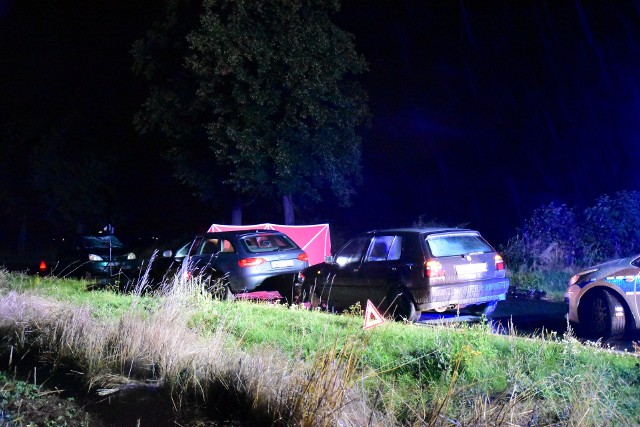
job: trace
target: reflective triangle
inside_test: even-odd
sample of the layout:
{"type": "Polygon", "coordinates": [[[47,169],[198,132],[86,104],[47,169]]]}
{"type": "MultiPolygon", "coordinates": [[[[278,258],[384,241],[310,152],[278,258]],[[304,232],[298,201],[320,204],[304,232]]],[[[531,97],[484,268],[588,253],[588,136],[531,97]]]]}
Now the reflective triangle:
{"type": "Polygon", "coordinates": [[[386,321],[377,309],[370,300],[367,300],[367,303],[365,311],[364,327],[363,328],[364,330],[372,328],[381,325],[386,321]]]}

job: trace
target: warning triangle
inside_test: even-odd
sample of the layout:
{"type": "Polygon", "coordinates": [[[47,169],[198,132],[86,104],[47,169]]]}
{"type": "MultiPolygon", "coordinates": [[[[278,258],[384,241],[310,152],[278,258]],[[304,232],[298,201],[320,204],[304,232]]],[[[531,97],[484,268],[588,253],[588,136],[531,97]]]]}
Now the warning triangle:
{"type": "Polygon", "coordinates": [[[365,330],[384,324],[385,320],[377,309],[370,300],[367,300],[367,303],[365,311],[364,327],[362,328],[365,330]]]}

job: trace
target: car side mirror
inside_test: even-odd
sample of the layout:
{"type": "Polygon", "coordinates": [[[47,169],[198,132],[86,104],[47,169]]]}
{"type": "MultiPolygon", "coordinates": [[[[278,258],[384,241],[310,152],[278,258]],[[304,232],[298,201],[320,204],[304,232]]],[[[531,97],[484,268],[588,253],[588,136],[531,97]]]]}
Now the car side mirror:
{"type": "Polygon", "coordinates": [[[328,263],[333,263],[334,261],[334,260],[333,256],[325,256],[325,262],[328,263]]]}
{"type": "Polygon", "coordinates": [[[162,254],[163,257],[168,258],[172,257],[173,255],[173,254],[172,250],[165,250],[162,254]]]}

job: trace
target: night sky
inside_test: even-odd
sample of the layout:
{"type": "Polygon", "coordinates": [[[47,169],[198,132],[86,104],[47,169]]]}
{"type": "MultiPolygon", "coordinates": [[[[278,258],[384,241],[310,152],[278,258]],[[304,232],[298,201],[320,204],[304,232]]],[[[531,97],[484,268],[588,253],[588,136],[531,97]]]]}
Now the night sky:
{"type": "MultiPolygon", "coordinates": [[[[597,196],[622,190],[639,190],[640,151],[640,3],[631,1],[602,2],[556,1],[345,1],[336,23],[355,35],[356,47],[369,61],[369,71],[360,78],[370,97],[371,127],[362,132],[364,181],[349,209],[337,209],[328,201],[299,221],[330,222],[340,233],[347,234],[372,228],[410,225],[420,217],[450,225],[462,224],[478,229],[494,243],[504,242],[537,206],[554,201],[583,209],[592,204],[597,196]]],[[[46,116],[53,122],[70,110],[76,111],[88,144],[95,144],[98,153],[108,146],[126,155],[114,172],[116,181],[133,183],[136,190],[115,195],[113,199],[130,213],[122,228],[157,228],[171,238],[230,220],[229,211],[203,212],[194,198],[172,181],[170,170],[157,153],[163,143],[142,138],[133,131],[132,116],[145,97],[144,82],[131,72],[130,46],[163,11],[158,2],[41,2],[0,0],[0,114],[0,126],[15,128],[46,116]]],[[[282,216],[264,218],[245,210],[245,222],[282,222],[282,216]]],[[[28,147],[3,151],[4,158],[14,155],[18,166],[28,154],[28,147]]],[[[2,186],[22,185],[16,182],[3,182],[2,186]]]]}

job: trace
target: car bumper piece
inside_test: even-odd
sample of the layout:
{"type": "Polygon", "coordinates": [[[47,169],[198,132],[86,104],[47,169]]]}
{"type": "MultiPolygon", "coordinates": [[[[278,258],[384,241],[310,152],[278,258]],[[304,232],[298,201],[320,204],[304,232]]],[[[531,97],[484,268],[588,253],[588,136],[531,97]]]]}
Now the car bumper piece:
{"type": "Polygon", "coordinates": [[[491,301],[505,300],[509,285],[509,278],[502,278],[486,282],[471,282],[459,284],[436,286],[432,286],[430,292],[422,301],[418,301],[421,310],[435,309],[444,306],[478,304],[491,301]]]}

